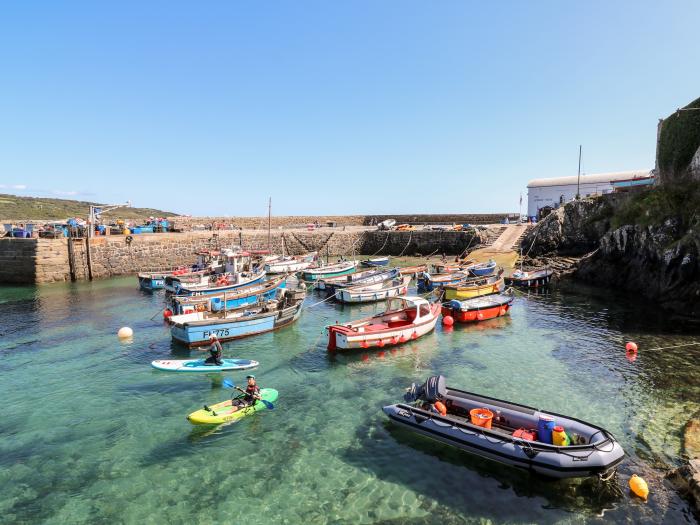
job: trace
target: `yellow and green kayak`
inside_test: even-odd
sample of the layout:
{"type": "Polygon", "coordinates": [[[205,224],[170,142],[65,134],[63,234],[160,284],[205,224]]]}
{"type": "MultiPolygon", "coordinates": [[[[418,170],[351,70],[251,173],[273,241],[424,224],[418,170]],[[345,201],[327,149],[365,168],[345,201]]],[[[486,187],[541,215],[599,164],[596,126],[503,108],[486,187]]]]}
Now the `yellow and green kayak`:
{"type": "MultiPolygon", "coordinates": [[[[253,405],[240,409],[234,411],[230,399],[220,403],[208,406],[209,410],[203,409],[198,410],[188,415],[187,418],[192,424],[220,424],[240,419],[248,415],[267,408],[264,403],[257,401],[253,405]]],[[[272,403],[276,401],[278,397],[278,391],[271,388],[264,388],[260,390],[260,394],[263,400],[272,403]]]]}

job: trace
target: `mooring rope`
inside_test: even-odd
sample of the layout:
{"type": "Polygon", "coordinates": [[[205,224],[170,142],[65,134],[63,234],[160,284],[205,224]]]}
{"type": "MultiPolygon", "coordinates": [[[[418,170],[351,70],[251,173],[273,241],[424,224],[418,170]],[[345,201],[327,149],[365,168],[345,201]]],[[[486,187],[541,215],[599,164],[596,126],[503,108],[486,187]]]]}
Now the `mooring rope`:
{"type": "Polygon", "coordinates": [[[372,257],[378,255],[383,249],[386,245],[389,239],[390,235],[390,234],[388,231],[384,242],[384,243],[377,252],[369,256],[372,257]]]}
{"type": "Polygon", "coordinates": [[[398,256],[399,257],[401,257],[404,253],[410,244],[412,239],[412,235],[413,233],[411,230],[408,242],[404,248],[398,256]]]}

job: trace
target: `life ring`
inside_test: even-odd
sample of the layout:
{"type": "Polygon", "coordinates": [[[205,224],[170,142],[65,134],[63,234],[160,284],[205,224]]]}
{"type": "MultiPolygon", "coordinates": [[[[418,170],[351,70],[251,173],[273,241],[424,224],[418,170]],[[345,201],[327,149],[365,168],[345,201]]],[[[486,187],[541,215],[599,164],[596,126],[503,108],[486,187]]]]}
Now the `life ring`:
{"type": "Polygon", "coordinates": [[[204,312],[206,309],[206,305],[202,304],[198,304],[196,307],[196,311],[199,312],[204,312]]]}

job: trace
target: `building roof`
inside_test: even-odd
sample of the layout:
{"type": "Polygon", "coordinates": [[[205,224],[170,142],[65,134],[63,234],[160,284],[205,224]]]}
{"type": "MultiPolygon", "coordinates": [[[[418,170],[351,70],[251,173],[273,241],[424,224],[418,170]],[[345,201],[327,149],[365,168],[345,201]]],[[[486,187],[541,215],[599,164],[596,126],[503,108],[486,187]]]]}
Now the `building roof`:
{"type": "MultiPolygon", "coordinates": [[[[645,178],[652,176],[651,170],[633,170],[635,171],[616,172],[597,174],[585,175],[581,175],[580,180],[581,184],[602,183],[607,183],[618,180],[625,180],[645,178]]],[[[552,178],[534,179],[528,183],[528,188],[557,186],[570,185],[576,185],[578,177],[576,175],[570,176],[552,178]]]]}

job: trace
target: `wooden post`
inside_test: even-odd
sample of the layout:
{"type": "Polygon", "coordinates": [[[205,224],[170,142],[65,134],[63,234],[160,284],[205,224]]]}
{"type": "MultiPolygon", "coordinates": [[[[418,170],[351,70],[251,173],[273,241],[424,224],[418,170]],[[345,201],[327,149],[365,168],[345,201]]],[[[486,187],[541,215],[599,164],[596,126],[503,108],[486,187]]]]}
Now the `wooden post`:
{"type": "Polygon", "coordinates": [[[86,248],[87,267],[88,271],[88,278],[91,282],[93,278],[91,263],[90,239],[89,237],[88,237],[85,238],[86,248]]]}

